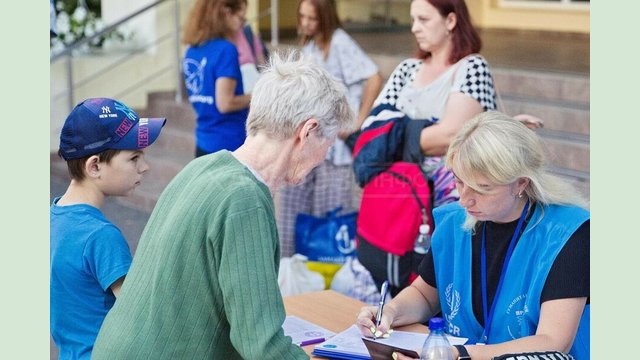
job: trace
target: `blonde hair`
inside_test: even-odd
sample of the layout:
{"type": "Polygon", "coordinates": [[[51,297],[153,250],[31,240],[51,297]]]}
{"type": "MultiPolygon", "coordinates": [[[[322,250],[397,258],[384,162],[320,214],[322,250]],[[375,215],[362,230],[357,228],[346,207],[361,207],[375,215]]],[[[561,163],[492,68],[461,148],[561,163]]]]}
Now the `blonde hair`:
{"type": "MultiPolygon", "coordinates": [[[[478,184],[474,182],[474,175],[481,174],[495,185],[507,185],[521,178],[528,178],[529,182],[523,193],[533,202],[542,206],[551,204],[572,205],[587,208],[589,203],[573,186],[564,180],[551,174],[545,169],[546,161],[542,144],[539,136],[520,122],[498,111],[487,111],[476,116],[464,125],[450,144],[446,157],[446,166],[454,172],[459,179],[476,191],[481,191],[478,184]]],[[[468,218],[465,227],[473,226],[475,221],[468,218]]]]}
{"type": "Polygon", "coordinates": [[[351,129],[354,123],[354,115],[347,101],[345,86],[337,80],[321,67],[308,59],[301,56],[298,51],[291,51],[283,56],[277,53],[270,57],[269,62],[264,68],[260,78],[254,87],[246,127],[247,135],[255,135],[261,130],[273,139],[283,140],[292,136],[299,125],[311,118],[315,118],[319,124],[318,130],[320,135],[325,138],[335,137],[339,131],[351,129]]]}

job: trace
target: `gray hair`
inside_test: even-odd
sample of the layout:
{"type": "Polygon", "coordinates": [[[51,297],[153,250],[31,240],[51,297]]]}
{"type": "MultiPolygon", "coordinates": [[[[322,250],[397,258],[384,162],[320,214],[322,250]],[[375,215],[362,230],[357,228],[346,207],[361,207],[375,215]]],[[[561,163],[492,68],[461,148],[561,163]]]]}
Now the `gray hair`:
{"type": "MultiPolygon", "coordinates": [[[[525,193],[528,198],[540,205],[556,204],[571,205],[587,208],[588,202],[575,188],[564,180],[547,172],[544,166],[546,162],[542,143],[538,135],[520,122],[506,115],[496,111],[487,111],[476,116],[465,124],[457,134],[449,146],[446,158],[446,166],[454,172],[459,179],[476,191],[483,192],[473,180],[475,174],[480,174],[496,185],[506,185],[514,182],[519,178],[529,178],[529,183],[525,189],[525,193]]],[[[476,220],[466,219],[465,228],[472,226],[476,220]]]]}
{"type": "Polygon", "coordinates": [[[303,57],[296,51],[290,51],[282,57],[277,53],[273,53],[270,58],[254,88],[246,125],[247,135],[255,135],[259,132],[263,132],[273,139],[283,140],[292,137],[299,125],[311,118],[315,118],[319,122],[318,132],[324,138],[334,138],[339,131],[351,129],[354,125],[354,115],[347,101],[345,86],[318,65],[303,57]]]}

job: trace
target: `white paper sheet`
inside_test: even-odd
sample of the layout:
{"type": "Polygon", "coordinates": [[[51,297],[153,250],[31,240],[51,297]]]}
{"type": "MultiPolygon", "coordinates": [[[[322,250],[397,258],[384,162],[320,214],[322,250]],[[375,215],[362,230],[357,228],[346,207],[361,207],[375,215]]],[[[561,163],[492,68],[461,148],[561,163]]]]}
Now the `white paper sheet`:
{"type": "Polygon", "coordinates": [[[368,350],[361,339],[361,335],[356,325],[352,325],[352,326],[325,342],[314,347],[314,350],[325,352],[343,354],[368,357],[368,350]]]}
{"type": "Polygon", "coordinates": [[[314,341],[321,342],[335,335],[335,333],[330,331],[315,324],[292,315],[286,317],[283,326],[284,334],[292,337],[293,343],[299,345],[304,344],[304,342],[314,341]]]}

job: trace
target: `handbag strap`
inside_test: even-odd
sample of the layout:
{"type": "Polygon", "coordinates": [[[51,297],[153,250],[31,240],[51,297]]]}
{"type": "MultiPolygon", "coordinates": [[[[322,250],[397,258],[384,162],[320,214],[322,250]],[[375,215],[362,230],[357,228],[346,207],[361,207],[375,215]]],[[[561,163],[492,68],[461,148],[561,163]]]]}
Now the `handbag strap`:
{"type": "Polygon", "coordinates": [[[411,183],[410,179],[409,179],[403,175],[391,170],[386,171],[394,177],[403,182],[407,184],[409,187],[415,200],[416,200],[418,204],[421,209],[426,211],[426,207],[421,200],[415,189],[415,188],[411,183]]]}
{"type": "Polygon", "coordinates": [[[243,30],[251,51],[253,55],[255,63],[256,61],[257,63],[257,58],[254,40],[253,32],[251,26],[247,24],[247,25],[244,26],[243,30]]]}

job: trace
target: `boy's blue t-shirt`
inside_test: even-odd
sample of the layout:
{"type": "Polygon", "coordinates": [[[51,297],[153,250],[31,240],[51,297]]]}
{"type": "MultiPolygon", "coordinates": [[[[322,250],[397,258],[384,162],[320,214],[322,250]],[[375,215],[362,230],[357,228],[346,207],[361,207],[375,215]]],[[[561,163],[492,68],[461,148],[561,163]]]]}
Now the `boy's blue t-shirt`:
{"type": "Polygon", "coordinates": [[[119,229],[103,216],[100,210],[92,206],[84,204],[65,206],[56,205],[59,197],[54,200],[50,210],[50,328],[51,334],[59,350],[59,359],[90,359],[92,348],[103,320],[115,301],[115,297],[110,289],[111,284],[128,273],[132,258],[128,245],[119,229]]]}
{"type": "Polygon", "coordinates": [[[210,40],[199,46],[191,46],[187,48],[183,61],[183,73],[189,99],[197,116],[196,131],[196,145],[201,149],[207,152],[213,152],[223,149],[233,151],[244,142],[246,135],[245,126],[249,108],[222,114],[215,104],[215,83],[218,78],[230,78],[236,80],[235,95],[243,95],[244,91],[237,50],[234,44],[225,39],[218,38],[210,40]]]}

